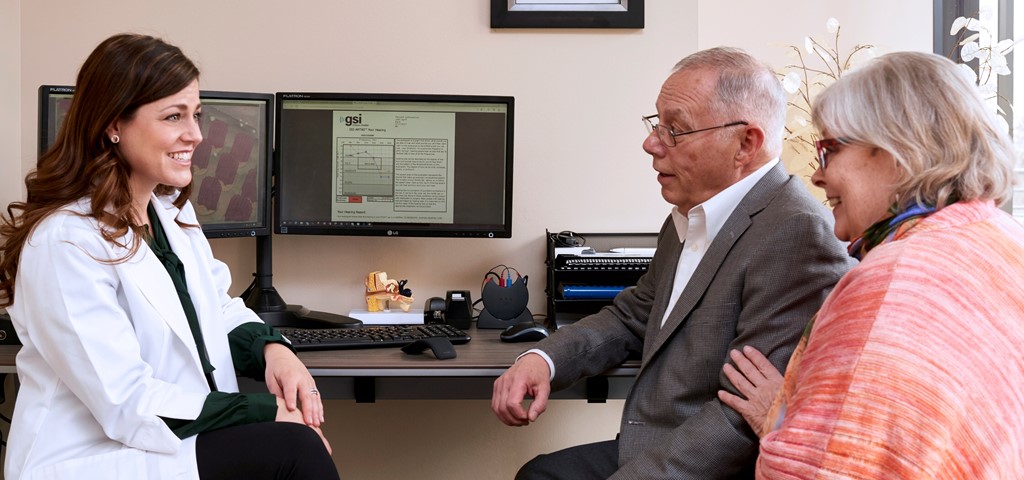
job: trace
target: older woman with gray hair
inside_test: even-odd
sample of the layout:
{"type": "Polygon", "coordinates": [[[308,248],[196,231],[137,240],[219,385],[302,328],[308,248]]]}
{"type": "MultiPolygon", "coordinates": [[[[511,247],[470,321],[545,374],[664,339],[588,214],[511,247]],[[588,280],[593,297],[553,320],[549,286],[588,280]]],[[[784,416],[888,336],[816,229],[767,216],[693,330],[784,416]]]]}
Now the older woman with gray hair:
{"type": "Polygon", "coordinates": [[[812,177],[834,210],[836,237],[849,242],[850,254],[862,261],[837,284],[807,329],[783,377],[753,348],[730,352],[733,363],[724,368],[738,392],[720,391],[721,400],[743,414],[761,438],[758,478],[809,478],[823,475],[845,478],[1024,478],[1024,227],[997,206],[1009,200],[1016,155],[1009,139],[978,92],[951,61],[933,54],[904,52],[885,55],[843,77],[817,98],[812,118],[823,138],[817,142],[820,165],[812,177]]]}

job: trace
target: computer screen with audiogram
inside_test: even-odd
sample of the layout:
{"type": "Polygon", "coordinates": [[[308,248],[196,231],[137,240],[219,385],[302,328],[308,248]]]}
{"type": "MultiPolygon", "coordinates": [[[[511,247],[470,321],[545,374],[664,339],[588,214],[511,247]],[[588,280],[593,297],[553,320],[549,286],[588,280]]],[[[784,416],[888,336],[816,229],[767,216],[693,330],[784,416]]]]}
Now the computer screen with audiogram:
{"type": "Polygon", "coordinates": [[[512,229],[512,170],[514,98],[505,96],[436,95],[345,93],[277,93],[275,141],[276,168],[275,233],[300,234],[510,238],[512,229]]]}
{"type": "MultiPolygon", "coordinates": [[[[271,212],[272,123],[274,95],[270,94],[235,92],[201,91],[202,114],[201,129],[204,140],[197,146],[192,158],[193,182],[191,201],[205,235],[209,238],[262,236],[271,234],[271,212]]],[[[43,85],[39,89],[39,149],[40,155],[56,141],[59,130],[70,107],[74,92],[74,86],[43,85]]]]}

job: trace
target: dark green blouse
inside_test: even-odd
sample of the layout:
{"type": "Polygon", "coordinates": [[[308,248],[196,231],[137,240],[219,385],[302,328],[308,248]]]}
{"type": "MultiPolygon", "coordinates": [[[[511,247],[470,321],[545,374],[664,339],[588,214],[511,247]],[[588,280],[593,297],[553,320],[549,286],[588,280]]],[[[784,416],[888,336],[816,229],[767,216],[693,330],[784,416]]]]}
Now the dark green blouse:
{"type": "MultiPolygon", "coordinates": [[[[183,264],[170,247],[166,234],[151,203],[147,211],[153,234],[146,242],[165,267],[173,283],[189,324],[211,392],[208,396],[198,417],[194,420],[161,418],[180,439],[197,434],[230,426],[275,420],[277,412],[276,400],[273,394],[218,392],[212,373],[215,369],[209,360],[195,307],[188,292],[183,264]]],[[[228,336],[233,365],[238,374],[258,380],[264,380],[266,367],[263,349],[268,342],[281,343],[291,348],[290,344],[273,328],[261,322],[252,322],[240,325],[230,332],[228,336]]]]}

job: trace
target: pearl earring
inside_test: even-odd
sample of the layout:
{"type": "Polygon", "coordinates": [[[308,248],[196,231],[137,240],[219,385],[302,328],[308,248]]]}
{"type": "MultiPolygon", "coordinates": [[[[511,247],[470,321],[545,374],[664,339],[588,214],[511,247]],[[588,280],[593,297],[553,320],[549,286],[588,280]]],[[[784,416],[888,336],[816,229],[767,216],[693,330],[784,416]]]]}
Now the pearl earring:
{"type": "Polygon", "coordinates": [[[115,144],[119,143],[120,139],[120,137],[119,136],[115,134],[110,137],[110,141],[115,144]]]}

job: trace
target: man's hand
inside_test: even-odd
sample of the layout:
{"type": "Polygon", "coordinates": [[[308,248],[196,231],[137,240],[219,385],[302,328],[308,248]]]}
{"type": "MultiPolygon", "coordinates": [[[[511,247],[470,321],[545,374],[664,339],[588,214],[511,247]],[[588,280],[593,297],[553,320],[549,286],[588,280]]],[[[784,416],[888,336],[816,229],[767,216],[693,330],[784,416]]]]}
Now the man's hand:
{"type": "Polygon", "coordinates": [[[739,370],[727,362],[722,369],[726,376],[746,399],[740,397],[723,390],[718,391],[718,396],[721,401],[741,414],[757,435],[761,437],[768,433],[767,415],[782,386],[784,378],[769,360],[755,348],[747,346],[741,350],[731,350],[730,355],[739,370]]]}
{"type": "Polygon", "coordinates": [[[267,343],[264,349],[266,364],[265,380],[269,391],[277,397],[284,400],[284,405],[288,411],[294,411],[301,406],[301,410],[303,423],[312,427],[319,427],[324,420],[324,413],[323,404],[313,378],[306,368],[290,349],[278,343],[267,343]]]}
{"type": "Polygon", "coordinates": [[[504,423],[511,426],[524,426],[536,420],[545,410],[550,391],[550,369],[544,358],[539,355],[531,353],[521,357],[503,374],[495,381],[492,396],[492,409],[499,419],[504,423]],[[534,398],[527,412],[523,407],[523,401],[526,395],[530,395],[534,398]]]}

